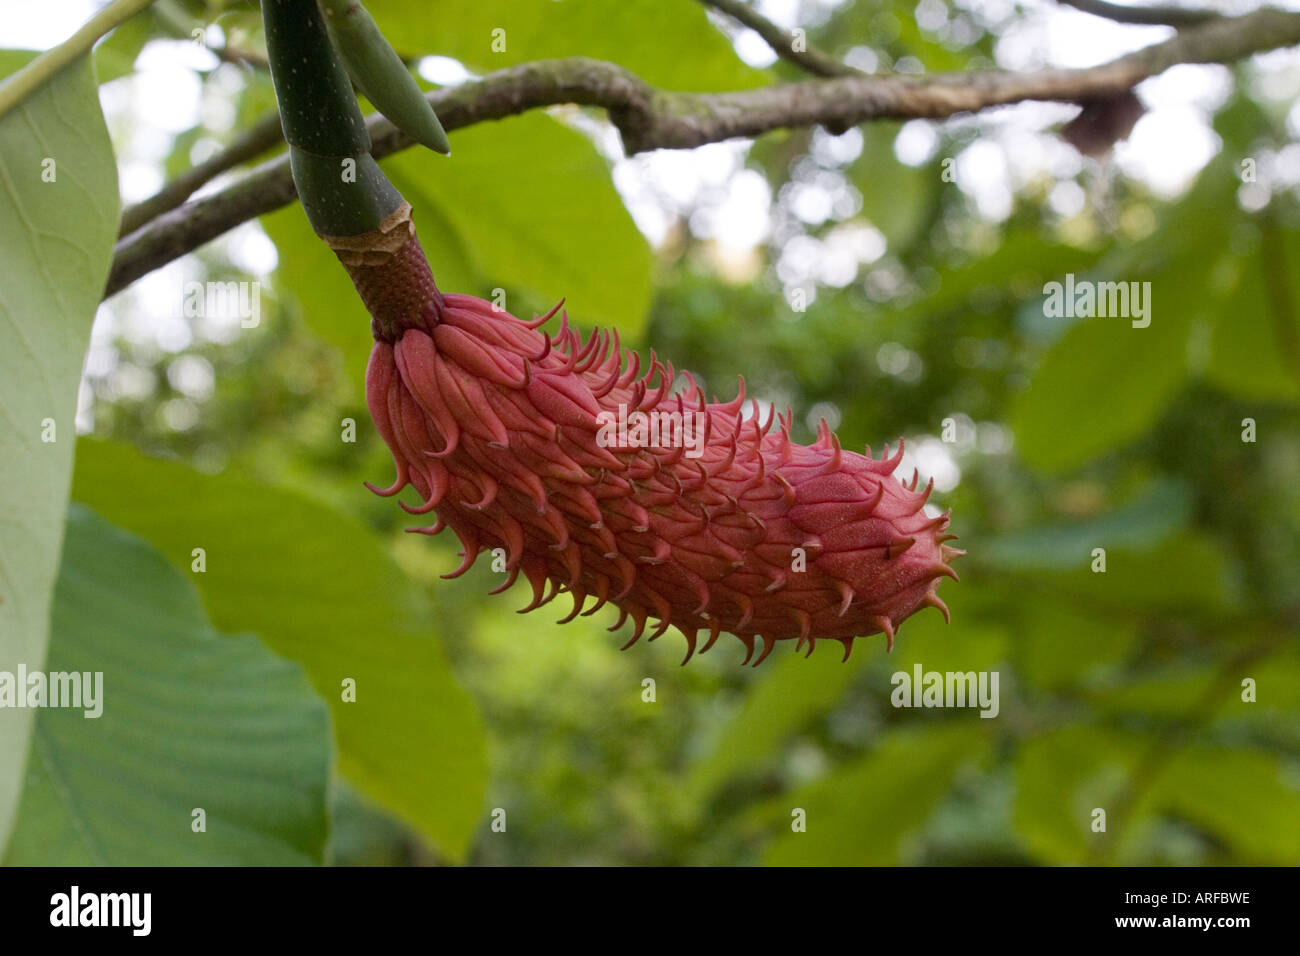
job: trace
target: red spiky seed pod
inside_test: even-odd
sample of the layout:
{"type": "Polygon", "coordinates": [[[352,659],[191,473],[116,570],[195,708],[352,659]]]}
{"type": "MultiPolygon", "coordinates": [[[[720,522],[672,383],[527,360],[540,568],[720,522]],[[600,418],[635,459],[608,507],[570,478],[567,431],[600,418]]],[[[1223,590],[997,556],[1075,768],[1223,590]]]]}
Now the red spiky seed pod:
{"type": "Polygon", "coordinates": [[[449,526],[461,540],[463,560],[447,579],[468,571],[482,549],[505,549],[507,577],[493,594],[509,589],[521,571],[534,589],[528,612],[567,590],[575,603],[565,622],[612,602],[621,611],[612,631],[631,618],[635,628],[627,648],[657,619],[651,641],[673,625],[686,636],[688,661],[701,631],[707,631],[706,651],[724,630],[739,637],[753,659],[756,636],[765,638],[759,664],[780,640],[795,639],[811,653],[818,639],[840,640],[846,660],[856,636],[884,632],[890,643],[901,621],[925,605],[948,611],[935,592],[941,577],[957,578],[947,561],[963,553],[946,545],[948,516],[930,516],[922,509],[929,494],[892,478],[903,450],[879,460],[843,450],[824,422],[813,446],[791,442],[789,412],[777,422],[744,416],[744,381],[733,402],[708,404],[692,380],[684,394],[673,394],[674,369],[653,355],[643,376],[638,354],[621,350],[617,332],[594,331],[584,343],[563,317],[554,337],[540,330],[558,309],[527,323],[474,296],[444,294],[424,288],[417,304],[404,296],[401,323],[379,322],[367,373],[367,400],[373,420],[396,460],[396,481],[378,494],[394,495],[411,483],[424,501],[412,514],[436,513],[436,524],[412,530],[434,535],[449,526]],[[614,427],[660,414],[675,441],[647,443],[614,427]]]}

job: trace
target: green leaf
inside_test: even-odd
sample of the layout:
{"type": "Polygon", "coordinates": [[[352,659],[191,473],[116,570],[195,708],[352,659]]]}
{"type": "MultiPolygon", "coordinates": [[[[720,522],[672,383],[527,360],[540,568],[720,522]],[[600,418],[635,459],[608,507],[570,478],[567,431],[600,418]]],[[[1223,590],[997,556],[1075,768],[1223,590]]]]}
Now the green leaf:
{"type": "MultiPolygon", "coordinates": [[[[987,622],[963,610],[961,602],[973,596],[966,591],[954,591],[948,598],[957,600],[953,609],[953,622],[949,625],[938,611],[927,610],[907,619],[898,629],[894,651],[887,656],[876,657],[877,677],[885,677],[877,692],[887,696],[890,691],[889,677],[900,671],[911,671],[917,663],[927,670],[958,671],[978,671],[994,669],[1006,657],[1008,644],[1006,630],[1001,624],[987,622]]],[[[957,588],[968,587],[964,582],[957,588]]]]}
{"type": "Polygon", "coordinates": [[[1184,484],[1170,480],[1157,480],[1134,500],[1116,510],[1084,521],[1037,527],[996,537],[981,544],[978,557],[981,562],[999,570],[1075,569],[1091,565],[1093,548],[1142,550],[1158,544],[1186,525],[1191,515],[1191,490],[1184,484]]]}
{"type": "Polygon", "coordinates": [[[1130,619],[1107,620],[1047,601],[1037,601],[1021,606],[1018,613],[1022,625],[1014,630],[1015,663],[1018,672],[1029,683],[1043,689],[1057,689],[1080,685],[1118,665],[1138,641],[1137,624],[1130,619]]]}
{"type": "Polygon", "coordinates": [[[99,84],[133,73],[136,59],[146,43],[154,36],[153,8],[148,8],[117,27],[97,44],[93,53],[96,74],[99,84]]]}
{"type": "MultiPolygon", "coordinates": [[[[525,294],[533,308],[547,308],[563,297],[570,316],[582,323],[617,327],[625,337],[636,338],[644,328],[651,302],[653,257],[612,183],[608,168],[586,137],[543,114],[530,114],[454,132],[454,157],[449,160],[421,151],[408,151],[385,160],[384,168],[404,192],[417,183],[423,203],[409,196],[420,224],[421,210],[432,206],[454,228],[484,285],[481,289],[456,288],[442,278],[433,255],[435,277],[444,291],[459,291],[490,298],[494,287],[525,294]]],[[[529,317],[516,301],[506,301],[505,309],[521,317],[529,317]]]]}
{"type": "Polygon", "coordinates": [[[1100,715],[1118,713],[1132,715],[1145,720],[1156,719],[1179,719],[1187,717],[1194,703],[1202,700],[1216,680],[1216,673],[1208,665],[1180,662],[1151,675],[1133,675],[1116,686],[1109,687],[1089,697],[1090,707],[1100,715]]]}
{"type": "Polygon", "coordinates": [[[753,767],[771,755],[786,738],[799,730],[814,716],[832,708],[870,655],[862,648],[842,664],[838,644],[830,641],[828,646],[806,659],[801,655],[786,655],[747,692],[741,706],[722,729],[710,748],[690,770],[687,786],[694,800],[703,801],[736,772],[753,767]]]}
{"type": "Polygon", "coordinates": [[[1093,832],[1093,811],[1098,808],[1111,812],[1115,807],[1137,757],[1137,740],[1097,726],[1076,725],[1045,733],[1022,742],[1015,757],[1017,797],[1015,815],[1017,830],[1028,845],[1043,861],[1055,864],[1084,862],[1107,834],[1093,832]]]}
{"type": "Polygon", "coordinates": [[[1223,725],[1250,723],[1265,729],[1276,729],[1280,722],[1294,723],[1291,718],[1300,711],[1300,649],[1284,646],[1284,650],[1235,670],[1225,679],[1222,662],[1176,659],[1167,666],[1131,675],[1125,680],[1090,695],[1089,702],[1094,712],[1101,714],[1167,719],[1189,718],[1192,707],[1207,699],[1216,723],[1223,725]],[[1244,678],[1255,680],[1256,700],[1242,700],[1244,678]],[[1212,690],[1216,691],[1212,697],[1205,697],[1212,690]]]}
{"type": "Polygon", "coordinates": [[[1274,866],[1293,866],[1300,857],[1300,790],[1294,780],[1285,780],[1286,766],[1277,756],[1261,752],[1220,747],[1198,747],[1180,752],[1159,777],[1146,803],[1167,813],[1186,818],[1233,848],[1233,862],[1274,866]]]}
{"type": "MultiPolygon", "coordinates": [[[[1158,814],[1186,819],[1234,847],[1234,861],[1270,865],[1290,865],[1300,854],[1300,791],[1284,779],[1285,767],[1277,757],[1254,751],[1178,743],[1178,749],[1152,779],[1141,781],[1140,797],[1124,810],[1133,817],[1123,825],[1123,844],[1112,858],[1128,862],[1142,845],[1142,826],[1158,814]]],[[[1106,809],[1108,831],[1121,822],[1112,814],[1123,805],[1122,795],[1138,782],[1129,779],[1139,760],[1150,751],[1152,740],[1091,725],[1075,725],[1034,738],[1023,744],[1016,758],[1018,830],[1042,859],[1056,863],[1084,863],[1106,834],[1091,831],[1093,809],[1106,809]]]]}
{"type": "MultiPolygon", "coordinates": [[[[1163,304],[1156,295],[1169,289],[1169,281],[1152,284],[1151,324],[1145,328],[1133,328],[1129,317],[1083,317],[1048,351],[1029,387],[1014,400],[1010,418],[1022,458],[1032,467],[1053,473],[1070,469],[1133,440],[1150,428],[1187,377],[1186,342],[1191,315],[1177,304],[1163,304]]],[[[1180,279],[1195,288],[1194,277],[1185,276],[1180,279]]],[[[1113,281],[1140,281],[1119,276],[1113,281]]]]}
{"type": "Polygon", "coordinates": [[[205,476],[177,464],[147,459],[128,447],[82,440],[79,449],[73,496],[151,541],[183,567],[191,567],[196,547],[205,550],[206,570],[193,576],[216,626],[226,629],[255,629],[275,651],[302,664],[315,687],[331,705],[342,770],[366,795],[406,818],[452,860],[462,861],[481,816],[486,780],[484,729],[475,703],[457,683],[433,633],[426,602],[371,534],[354,520],[292,492],[226,476],[205,476]],[[356,702],[342,700],[343,681],[355,680],[356,702]]]}
{"type": "Polygon", "coordinates": [[[83,693],[94,686],[93,698],[78,696],[76,708],[50,706],[39,711],[18,823],[5,863],[12,865],[297,865],[321,862],[326,841],[330,743],[328,711],[297,666],[272,655],[256,637],[219,635],[208,623],[193,585],[147,544],[75,505],[70,510],[63,562],[55,598],[48,673],[81,674],[83,693]],[[194,811],[202,808],[205,830],[195,833],[194,811]]]}
{"type": "Polygon", "coordinates": [[[1226,219],[1219,211],[1235,209],[1234,194],[1239,179],[1222,155],[1205,168],[1191,192],[1182,200],[1163,209],[1161,226],[1144,240],[1121,246],[1091,273],[1075,279],[1098,282],[1147,283],[1142,294],[1149,326],[1135,329],[1127,317],[1047,318],[1046,298],[1032,306],[1045,324],[1073,323],[1047,352],[1029,387],[1013,401],[1010,417],[1023,460],[1043,472],[1065,472],[1135,440],[1150,430],[1200,362],[1199,348],[1224,312],[1235,314],[1241,305],[1235,297],[1241,269],[1233,267],[1236,256],[1224,238],[1240,220],[1231,214],[1226,219]]]}
{"type": "Polygon", "coordinates": [[[974,723],[964,719],[926,728],[917,727],[894,731],[882,738],[871,754],[808,786],[772,802],[784,808],[784,825],[788,831],[772,841],[763,856],[763,864],[775,866],[843,866],[890,865],[899,862],[905,837],[922,827],[963,766],[981,760],[989,748],[987,729],[977,717],[974,723]],[[789,831],[794,808],[806,811],[806,832],[789,831]]]}
{"type": "MultiPolygon", "coordinates": [[[[92,54],[96,79],[100,84],[131,74],[137,56],[147,39],[147,22],[140,15],[113,32],[103,41],[96,46],[92,54]],[[138,22],[145,26],[136,26],[138,22]]],[[[0,77],[13,73],[39,55],[43,51],[12,48],[0,49],[0,77]]]]}
{"type": "Polygon", "coordinates": [[[1187,616],[1228,611],[1240,599],[1240,585],[1229,574],[1223,546],[1201,533],[1182,530],[1149,547],[1110,547],[1099,541],[1096,547],[1106,547],[1105,571],[1092,571],[1093,560],[1089,551],[1076,559],[1073,568],[1047,561],[1039,568],[1010,563],[992,568],[998,582],[990,586],[990,594],[1000,593],[1005,601],[1022,602],[1026,591],[1045,594],[1055,601],[1067,600],[1089,614],[1103,610],[1109,618],[1151,613],[1187,616]]]}
{"type": "MultiPolygon", "coordinates": [[[[0,119],[0,259],[7,275],[0,289],[0,459],[4,464],[4,495],[0,502],[0,670],[13,670],[20,662],[38,669],[45,657],[50,601],[55,583],[72,466],[77,391],[93,318],[108,270],[119,214],[115,161],[89,63],[84,59],[62,71],[25,102],[0,119]],[[44,171],[52,170],[54,181],[43,181],[44,171]]],[[[31,711],[2,709],[0,713],[0,850],[13,820],[31,726],[31,711]]]]}
{"type": "MultiPolygon", "coordinates": [[[[472,294],[482,285],[481,264],[472,260],[466,239],[448,217],[442,203],[426,186],[425,181],[409,175],[411,167],[418,166],[427,173],[431,164],[436,172],[441,172],[444,167],[438,166],[436,157],[425,157],[430,163],[405,165],[399,160],[388,161],[385,169],[398,189],[411,204],[420,241],[440,289],[447,293],[467,292],[472,294]]],[[[534,223],[533,228],[546,228],[546,224],[534,223]]]]}
{"type": "Polygon", "coordinates": [[[35,50],[15,49],[0,49],[0,76],[7,76],[15,72],[39,55],[40,51],[35,50]]]}
{"type": "Polygon", "coordinates": [[[1223,548],[1207,537],[1193,532],[1183,532],[1169,538],[1154,548],[1141,550],[1107,549],[1105,573],[1092,573],[1089,563],[1083,562],[1073,571],[1047,572],[1034,577],[1040,584],[1050,582],[1076,596],[1089,606],[1123,609],[1129,612],[1144,610],[1186,614],[1222,611],[1236,598],[1236,589],[1230,588],[1223,548]]]}
{"type": "Polygon", "coordinates": [[[1278,229],[1264,230],[1250,254],[1230,257],[1226,264],[1235,271],[1231,307],[1216,311],[1205,374],[1208,380],[1230,394],[1252,401],[1295,401],[1300,398],[1300,354],[1288,353],[1288,349],[1300,348],[1300,326],[1293,303],[1300,301],[1300,284],[1294,278],[1300,270],[1300,233],[1278,229]]]}
{"type": "Polygon", "coordinates": [[[386,37],[404,55],[440,55],[456,58],[475,71],[486,72],[525,62],[555,57],[584,56],[616,62],[655,86],[677,90],[725,90],[761,85],[765,74],[743,64],[721,32],[711,25],[701,4],[652,0],[474,0],[372,0],[367,5],[386,37]]]}
{"type": "Polygon", "coordinates": [[[939,284],[936,290],[898,313],[904,325],[916,318],[951,311],[967,312],[973,300],[990,298],[990,293],[1001,291],[1015,297],[1040,296],[1044,281],[1072,271],[1078,273],[1090,267],[1096,259],[1096,252],[1045,240],[1040,233],[1018,230],[1009,232],[989,255],[958,265],[944,264],[939,273],[939,284]]]}

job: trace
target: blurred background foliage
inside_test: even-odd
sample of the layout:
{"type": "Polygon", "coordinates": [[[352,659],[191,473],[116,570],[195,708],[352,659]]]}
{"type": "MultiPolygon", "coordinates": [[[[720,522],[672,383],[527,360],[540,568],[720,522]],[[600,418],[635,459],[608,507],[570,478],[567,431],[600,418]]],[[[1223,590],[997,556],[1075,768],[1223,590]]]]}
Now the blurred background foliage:
{"type": "MultiPolygon", "coordinates": [[[[1299,60],[1208,69],[1222,93],[1204,112],[1218,149],[1191,180],[1163,195],[1121,163],[1080,157],[1057,134],[1071,107],[1032,105],[944,123],[878,123],[834,137],[822,129],[770,134],[756,142],[623,160],[600,113],[560,108],[454,133],[452,160],[412,151],[384,163],[410,201],[441,287],[488,297],[503,289],[511,311],[524,316],[562,297],[580,325],[616,324],[625,343],[669,357],[725,400],[743,373],[751,396],[793,409],[801,441],[826,416],[849,448],[907,441],[906,471],[933,477],[968,555],[942,592],[954,619],[927,612],[905,623],[891,656],[880,638],[860,641],[847,665],[832,648],[805,660],[783,645],[761,669],[745,668],[730,637],[683,669],[673,636],[620,653],[604,614],[557,626],[568,599],[521,618],[522,584],[498,598],[485,561],[455,584],[437,578],[457,564],[454,542],[402,534],[410,519],[360,484],[390,480],[392,464],[364,409],[367,320],[344,274],[294,206],[260,221],[274,249],[250,226],[122,293],[100,310],[83,392],[74,497],[187,567],[194,541],[208,542],[211,571],[194,577],[215,627],[254,633],[301,668],[331,706],[338,752],[329,843],[320,858],[342,864],[1300,863],[1300,185],[1299,60]],[[892,708],[890,675],[919,665],[938,671],[998,670],[1001,713],[892,708]],[[1065,276],[1152,284],[1152,323],[1044,317],[1043,286],[1065,276]],[[255,330],[174,318],[179,278],[261,281],[263,320],[255,330]],[[721,237],[725,210],[755,224],[743,244],[721,237]],[[1003,155],[989,182],[967,174],[987,149],[1003,155]],[[337,703],[339,674],[359,677],[358,703],[337,703]],[[807,833],[791,832],[792,808],[807,810],[807,833]],[[1096,807],[1108,810],[1107,833],[1090,829],[1096,807]],[[1004,198],[991,213],[980,189],[1004,198]]],[[[731,89],[802,77],[789,65],[736,57],[750,39],[691,0],[529,2],[376,0],[368,4],[390,37],[431,76],[477,73],[551,55],[608,57],[669,89],[731,89]],[[506,29],[507,52],[490,48],[494,27],[506,29]]],[[[991,66],[1000,42],[1051,5],[892,0],[786,3],[813,43],[865,69],[934,72],[991,66]]],[[[202,121],[172,134],[159,156],[169,176],[217,148],[273,105],[265,69],[194,54],[202,121]]],[[[100,81],[113,79],[182,23],[207,24],[208,46],[257,52],[258,14],[246,4],[188,1],[131,22],[100,49],[100,81]]],[[[135,79],[119,79],[109,126],[123,154],[152,120],[131,105],[135,79]]]]}

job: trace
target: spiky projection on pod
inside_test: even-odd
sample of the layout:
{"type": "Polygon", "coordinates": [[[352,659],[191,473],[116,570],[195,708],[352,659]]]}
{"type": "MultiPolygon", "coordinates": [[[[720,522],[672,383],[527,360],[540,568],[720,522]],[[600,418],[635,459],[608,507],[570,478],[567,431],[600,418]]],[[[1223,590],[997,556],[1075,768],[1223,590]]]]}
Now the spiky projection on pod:
{"type": "Polygon", "coordinates": [[[617,332],[594,331],[584,342],[562,314],[553,336],[542,330],[556,311],[526,323],[482,299],[426,290],[421,317],[398,328],[380,327],[366,374],[368,407],[396,462],[396,481],[381,496],[414,485],[424,503],[404,508],[414,514],[437,514],[435,523],[413,530],[433,535],[448,527],[460,538],[463,560],[448,579],[468,571],[482,550],[504,548],[506,577],[494,593],[507,590],[521,573],[533,589],[528,612],[567,592],[574,603],[564,622],[612,603],[620,611],[611,631],[632,620],[631,646],[649,628],[651,641],[671,626],[685,634],[688,661],[703,633],[706,651],[724,631],[739,637],[756,665],[768,656],[778,641],[792,639],[811,653],[818,640],[839,640],[846,660],[856,637],[883,632],[890,643],[902,620],[926,605],[949,614],[935,591],[942,576],[957,578],[948,561],[963,553],[947,545],[948,515],[930,516],[922,509],[930,492],[894,478],[903,447],[879,460],[844,450],[823,422],[813,446],[790,441],[791,413],[759,421],[757,402],[746,408],[743,378],[734,401],[710,404],[687,373],[687,388],[675,393],[673,367],[652,354],[643,375],[639,355],[621,350],[617,332]],[[647,442],[611,426],[621,421],[659,422],[660,442],[647,442]]]}

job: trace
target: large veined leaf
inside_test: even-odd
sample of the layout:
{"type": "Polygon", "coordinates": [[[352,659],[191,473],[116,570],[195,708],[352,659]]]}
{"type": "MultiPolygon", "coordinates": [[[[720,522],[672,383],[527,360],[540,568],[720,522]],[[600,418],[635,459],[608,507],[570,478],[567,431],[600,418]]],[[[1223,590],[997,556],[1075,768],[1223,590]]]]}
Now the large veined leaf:
{"type": "MultiPolygon", "coordinates": [[[[130,74],[137,56],[147,40],[150,27],[148,10],[123,24],[97,45],[92,54],[96,79],[101,84],[130,74]]],[[[41,51],[11,48],[0,50],[0,76],[5,76],[15,71],[39,55],[41,51]]]]}
{"type": "MultiPolygon", "coordinates": [[[[20,663],[39,669],[45,656],[50,601],[56,576],[75,441],[74,419],[79,378],[95,309],[104,285],[117,228],[118,198],[114,159],[89,62],[81,60],[58,74],[53,80],[0,119],[0,257],[6,276],[0,291],[0,460],[3,470],[3,496],[0,500],[0,670],[13,670],[20,663]]],[[[12,823],[30,730],[31,711],[0,709],[0,848],[12,823]]]]}
{"type": "Polygon", "coordinates": [[[421,597],[373,536],[354,520],[292,492],[225,476],[206,476],[177,464],[148,459],[128,447],[82,440],[79,450],[73,495],[129,530],[139,533],[184,567],[190,567],[201,547],[206,570],[192,575],[216,626],[227,630],[254,629],[275,651],[302,664],[315,687],[331,705],[342,771],[368,796],[405,817],[451,859],[462,859],[480,819],[486,778],[484,731],[477,707],[454,678],[434,634],[421,597]],[[355,702],[344,701],[345,681],[355,681],[355,702]]]}
{"type": "Polygon", "coordinates": [[[52,613],[52,637],[46,667],[49,674],[81,674],[79,707],[47,707],[39,711],[18,820],[5,863],[19,865],[297,865],[322,862],[327,831],[330,748],[328,710],[298,666],[275,656],[252,635],[228,636],[217,633],[206,620],[193,584],[149,545],[74,504],[70,511],[62,565],[52,613]]]}
{"type": "Polygon", "coordinates": [[[659,87],[682,90],[720,90],[751,87],[763,83],[763,74],[739,61],[726,37],[710,25],[703,7],[697,3],[656,0],[480,0],[371,0],[367,5],[387,37],[401,53],[409,55],[435,54],[457,58],[474,70],[485,72],[524,62],[563,56],[586,56],[616,62],[659,87]]]}
{"type": "MultiPolygon", "coordinates": [[[[413,183],[458,234],[470,261],[486,285],[480,290],[445,288],[491,298],[493,288],[526,292],[536,307],[544,309],[563,297],[570,316],[584,323],[616,326],[627,337],[636,337],[645,325],[651,298],[653,256],[613,185],[607,165],[584,136],[543,114],[528,114],[496,123],[476,126],[452,133],[453,157],[449,160],[424,151],[406,151],[382,164],[400,188],[413,183]]],[[[507,299],[506,309],[520,315],[520,303],[507,299]]]]}

